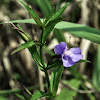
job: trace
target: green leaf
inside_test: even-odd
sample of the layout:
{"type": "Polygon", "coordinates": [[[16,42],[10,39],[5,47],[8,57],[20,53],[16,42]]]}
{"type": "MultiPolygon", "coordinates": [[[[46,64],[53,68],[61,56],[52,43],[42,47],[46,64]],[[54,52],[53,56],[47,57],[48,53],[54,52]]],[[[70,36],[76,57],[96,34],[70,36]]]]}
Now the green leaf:
{"type": "Polygon", "coordinates": [[[97,91],[98,90],[100,93],[100,43],[98,46],[96,59],[94,60],[94,64],[93,77],[92,82],[93,80],[93,84],[97,91]]]}
{"type": "Polygon", "coordinates": [[[54,68],[54,67],[59,65],[59,66],[63,64],[59,61],[56,61],[56,62],[50,65],[46,68],[47,70],[53,68],[54,68]]]}
{"type": "Polygon", "coordinates": [[[59,82],[61,78],[63,72],[64,66],[60,66],[57,72],[57,74],[55,71],[56,75],[54,81],[53,88],[52,92],[54,97],[55,97],[58,89],[59,82]]]}
{"type": "Polygon", "coordinates": [[[36,46],[32,45],[34,46],[28,48],[32,56],[32,57],[36,63],[37,63],[41,70],[43,70],[43,66],[41,62],[40,56],[37,50],[36,46]]]}
{"type": "Polygon", "coordinates": [[[64,42],[66,42],[66,39],[63,32],[61,30],[55,29],[53,33],[54,37],[58,40],[59,43],[63,41],[64,42]]]}
{"type": "Polygon", "coordinates": [[[62,18],[60,18],[64,11],[68,5],[68,3],[66,4],[60,9],[51,17],[50,18],[45,25],[45,30],[43,32],[43,40],[42,38],[43,41],[41,42],[45,43],[46,40],[50,33],[53,29],[56,24],[62,20],[62,18]]]}
{"type": "Polygon", "coordinates": [[[32,96],[30,100],[36,100],[42,97],[48,97],[49,93],[46,93],[38,90],[38,91],[35,92],[32,96]]]}
{"type": "Polygon", "coordinates": [[[13,51],[11,54],[13,54],[23,49],[28,48],[34,60],[40,68],[42,70],[43,70],[42,67],[43,67],[41,63],[40,56],[36,48],[37,43],[36,45],[33,41],[34,40],[26,42],[13,51]]]}
{"type": "Polygon", "coordinates": [[[51,26],[55,26],[56,24],[64,19],[63,17],[58,17],[60,18],[57,18],[51,21],[47,24],[46,23],[45,29],[51,27],[51,26]]]}
{"type": "Polygon", "coordinates": [[[10,100],[4,96],[0,96],[0,100],[10,100]]]}
{"type": "Polygon", "coordinates": [[[71,67],[66,68],[76,77],[74,78],[81,79],[83,78],[81,72],[80,74],[77,70],[77,67],[74,65],[71,67]]]}
{"type": "Polygon", "coordinates": [[[55,54],[53,51],[49,50],[50,49],[46,46],[43,46],[43,50],[47,53],[52,56],[55,54]]]}
{"type": "Polygon", "coordinates": [[[22,0],[19,0],[24,6],[30,14],[35,21],[39,27],[43,27],[43,24],[40,19],[36,12],[33,11],[32,8],[31,8],[25,4],[22,0]]]}
{"type": "Polygon", "coordinates": [[[60,23],[56,24],[55,28],[60,29],[64,31],[69,32],[69,33],[79,37],[87,39],[93,42],[100,43],[100,30],[95,29],[90,27],[78,24],[68,22],[62,21],[63,22],[58,22],[60,23]]]}
{"type": "MultiPolygon", "coordinates": [[[[64,88],[64,90],[63,88],[61,92],[56,98],[56,100],[73,100],[73,99],[77,94],[77,92],[75,91],[69,90],[71,89],[64,88]]],[[[64,81],[65,85],[67,84],[68,85],[71,87],[73,87],[77,89],[77,91],[79,87],[81,82],[79,82],[81,81],[76,79],[72,79],[70,80],[64,81]]]]}
{"type": "Polygon", "coordinates": [[[12,54],[16,53],[17,52],[26,48],[28,48],[35,44],[33,41],[34,40],[26,42],[22,44],[20,45],[22,46],[20,46],[11,53],[12,54]]]}
{"type": "Polygon", "coordinates": [[[63,18],[58,18],[56,19],[55,19],[51,21],[46,25],[44,30],[43,33],[42,43],[46,43],[45,42],[50,33],[53,29],[56,24],[61,21],[62,21],[63,18]]]}
{"type": "Polygon", "coordinates": [[[42,44],[38,43],[34,43],[34,41],[32,40],[27,42],[26,42],[22,44],[20,45],[22,46],[20,46],[11,53],[12,54],[16,53],[17,52],[26,48],[28,48],[34,45],[34,46],[38,45],[37,46],[42,44]]]}
{"type": "Polygon", "coordinates": [[[17,96],[23,100],[27,100],[24,98],[25,97],[19,94],[16,94],[16,96],[17,96]]]}
{"type": "Polygon", "coordinates": [[[43,0],[43,2],[40,1],[42,0],[35,0],[39,6],[41,10],[42,11],[44,16],[47,17],[50,15],[50,12],[52,8],[52,6],[50,2],[50,0],[43,0]]]}
{"type": "MultiPolygon", "coordinates": [[[[30,35],[23,31],[24,30],[20,27],[21,26],[17,24],[18,29],[17,30],[17,31],[22,33],[26,36],[22,37],[26,39],[26,41],[28,41],[32,39],[32,37],[30,35]]],[[[16,29],[16,28],[15,27],[15,29],[16,29]]]]}
{"type": "MultiPolygon", "coordinates": [[[[56,30],[57,29],[60,29],[64,31],[69,32],[71,34],[72,34],[81,38],[84,38],[96,43],[99,43],[100,45],[100,30],[95,29],[87,26],[82,25],[69,22],[63,21],[60,22],[55,25],[56,30]]],[[[35,24],[33,19],[26,19],[24,20],[18,20],[7,22],[10,23],[10,22],[17,23],[31,23],[35,24]]],[[[5,23],[0,23],[3,24],[5,23]]]]}
{"type": "Polygon", "coordinates": [[[55,78],[57,75],[57,71],[58,73],[59,66],[55,66],[51,74],[50,87],[51,92],[53,90],[54,80],[55,82],[55,78]]]}
{"type": "Polygon", "coordinates": [[[23,31],[21,27],[17,24],[17,28],[13,23],[10,24],[14,27],[12,28],[18,31],[17,35],[18,34],[19,35],[21,39],[25,41],[29,41],[31,38],[28,34],[23,31]]]}
{"type": "Polygon", "coordinates": [[[68,5],[68,3],[66,4],[55,13],[47,22],[47,25],[50,21],[54,21],[53,20],[58,18],[62,16],[63,13],[68,5]]]}
{"type": "Polygon", "coordinates": [[[86,62],[91,63],[89,60],[82,60],[84,59],[80,60],[76,63],[86,62]]]}
{"type": "Polygon", "coordinates": [[[34,19],[25,19],[21,20],[15,20],[7,22],[4,23],[12,23],[10,22],[15,23],[25,23],[36,24],[36,23],[34,19]]]}
{"type": "Polygon", "coordinates": [[[42,43],[46,43],[44,42],[46,41],[48,36],[52,30],[53,30],[54,26],[52,26],[48,28],[43,31],[43,34],[42,43]]]}

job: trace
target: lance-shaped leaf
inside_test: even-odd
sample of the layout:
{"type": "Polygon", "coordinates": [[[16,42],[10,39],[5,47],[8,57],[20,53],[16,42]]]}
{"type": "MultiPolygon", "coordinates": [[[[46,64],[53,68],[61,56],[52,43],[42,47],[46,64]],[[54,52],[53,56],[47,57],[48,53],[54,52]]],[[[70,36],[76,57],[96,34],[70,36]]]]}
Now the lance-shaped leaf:
{"type": "Polygon", "coordinates": [[[32,57],[36,63],[37,63],[41,70],[43,70],[43,65],[42,67],[40,56],[36,48],[37,47],[33,45],[33,46],[28,48],[32,56],[32,57]]]}
{"type": "Polygon", "coordinates": [[[50,86],[50,90],[55,98],[57,91],[60,79],[61,79],[62,74],[64,67],[65,66],[60,66],[59,64],[57,65],[56,66],[53,70],[51,75],[50,86]]]}
{"type": "Polygon", "coordinates": [[[51,21],[53,21],[53,20],[58,18],[62,16],[63,13],[68,5],[68,3],[66,4],[61,8],[52,16],[50,18],[47,22],[46,24],[47,24],[51,21]]]}
{"type": "Polygon", "coordinates": [[[54,26],[59,22],[65,19],[62,17],[58,17],[60,18],[57,18],[51,21],[47,24],[46,24],[45,28],[50,28],[48,27],[54,26]]]}
{"type": "Polygon", "coordinates": [[[35,20],[33,19],[23,19],[21,20],[15,20],[7,22],[1,23],[2,24],[3,24],[6,23],[4,24],[9,23],[25,23],[36,24],[35,20]]]}
{"type": "Polygon", "coordinates": [[[43,92],[38,90],[38,91],[35,92],[32,96],[30,100],[36,100],[42,97],[47,97],[51,94],[43,92]]]}
{"type": "Polygon", "coordinates": [[[36,45],[40,45],[39,44],[35,44],[33,41],[33,40],[26,42],[13,51],[11,54],[13,54],[23,49],[28,48],[34,60],[40,68],[42,70],[43,70],[42,67],[43,67],[41,63],[40,56],[37,50],[36,45]]]}
{"type": "Polygon", "coordinates": [[[91,63],[89,60],[82,60],[84,59],[80,60],[76,63],[86,62],[91,63]]]}
{"type": "Polygon", "coordinates": [[[47,18],[49,16],[50,16],[51,13],[50,12],[52,8],[52,6],[50,2],[50,0],[43,0],[43,2],[40,1],[42,0],[35,0],[39,6],[41,10],[42,11],[44,16],[47,18]]]}
{"type": "Polygon", "coordinates": [[[34,45],[35,46],[39,46],[43,44],[38,43],[34,43],[32,39],[31,41],[26,42],[22,44],[20,45],[22,46],[20,46],[11,53],[12,54],[16,53],[17,52],[26,48],[28,48],[34,45]]]}
{"type": "Polygon", "coordinates": [[[43,33],[42,43],[46,43],[45,42],[47,39],[50,33],[54,28],[55,25],[59,22],[63,20],[63,18],[59,18],[55,19],[51,21],[46,25],[44,30],[43,33]]]}
{"type": "Polygon", "coordinates": [[[77,91],[74,91],[77,90],[79,90],[80,84],[81,86],[81,81],[75,78],[72,79],[60,82],[64,85],[65,88],[62,88],[60,94],[54,99],[59,100],[65,100],[66,97],[66,100],[72,100],[74,99],[72,98],[77,96],[77,91]],[[76,89],[74,90],[72,89],[76,89]]]}
{"type": "Polygon", "coordinates": [[[49,67],[46,67],[47,70],[55,67],[56,66],[61,65],[61,62],[60,61],[56,61],[56,62],[50,65],[47,66],[49,67]]]}
{"type": "Polygon", "coordinates": [[[53,70],[51,75],[50,86],[50,91],[54,90],[53,89],[54,81],[55,81],[55,77],[56,77],[59,66],[55,66],[53,70]]]}
{"type": "Polygon", "coordinates": [[[34,40],[26,42],[22,44],[20,45],[22,46],[20,46],[11,53],[12,54],[16,53],[17,52],[26,48],[28,48],[32,46],[33,45],[34,45],[36,44],[32,41],[34,40]]]}
{"type": "Polygon", "coordinates": [[[56,29],[54,29],[53,34],[56,39],[57,39],[59,43],[63,41],[64,42],[66,42],[66,39],[64,35],[63,31],[56,29]]]}
{"type": "Polygon", "coordinates": [[[27,33],[26,34],[18,24],[17,27],[12,23],[10,24],[14,27],[12,28],[18,31],[17,35],[18,34],[19,35],[21,39],[25,41],[29,41],[31,38],[27,33]]]}
{"type": "MultiPolygon", "coordinates": [[[[63,21],[60,22],[55,25],[56,30],[57,29],[60,29],[64,31],[74,35],[78,37],[87,39],[93,42],[98,43],[100,44],[100,30],[97,30],[97,29],[82,25],[74,23],[63,21]]],[[[24,20],[18,20],[7,22],[10,23],[10,22],[17,23],[31,23],[35,24],[33,19],[26,19],[24,20]]],[[[3,24],[5,23],[0,23],[3,24]]]]}
{"type": "Polygon", "coordinates": [[[97,55],[94,61],[94,67],[95,65],[93,72],[93,79],[92,79],[94,87],[95,87],[97,91],[100,91],[100,45],[99,43],[97,51],[97,55]]]}
{"type": "Polygon", "coordinates": [[[50,33],[53,30],[54,27],[57,23],[60,22],[62,19],[59,18],[62,16],[63,13],[66,8],[68,6],[68,3],[63,6],[61,9],[58,10],[52,17],[50,17],[50,19],[47,21],[47,23],[45,24],[45,29],[43,33],[43,39],[42,40],[43,40],[43,44],[46,40],[50,33]],[[49,28],[46,27],[50,26],[49,28]],[[51,24],[51,23],[53,23],[51,24]],[[54,24],[53,24],[54,23],[54,24]],[[51,26],[50,25],[51,25],[51,26]]]}
{"type": "Polygon", "coordinates": [[[55,28],[60,29],[66,32],[70,32],[69,33],[79,37],[87,39],[93,42],[100,43],[100,30],[95,29],[87,26],[82,25],[69,22],[62,21],[62,22],[57,23],[55,27],[55,28]]]}
{"type": "Polygon", "coordinates": [[[36,12],[33,11],[32,8],[31,8],[25,4],[22,0],[19,0],[24,6],[30,14],[37,24],[40,28],[42,27],[43,29],[43,24],[40,19],[36,12]]]}
{"type": "Polygon", "coordinates": [[[26,100],[24,96],[19,94],[17,94],[15,95],[23,100],[26,100]]]}
{"type": "Polygon", "coordinates": [[[55,97],[58,89],[59,82],[61,78],[63,72],[64,66],[60,66],[56,76],[54,82],[54,84],[52,92],[54,97],[55,97]]]}

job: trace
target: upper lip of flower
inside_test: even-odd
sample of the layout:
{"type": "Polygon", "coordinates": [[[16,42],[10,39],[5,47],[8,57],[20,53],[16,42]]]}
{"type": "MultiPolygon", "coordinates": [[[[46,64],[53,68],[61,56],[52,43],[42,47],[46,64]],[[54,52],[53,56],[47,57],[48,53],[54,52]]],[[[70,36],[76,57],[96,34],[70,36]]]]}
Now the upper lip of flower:
{"type": "Polygon", "coordinates": [[[72,48],[68,50],[66,42],[61,42],[60,44],[55,46],[54,50],[57,55],[61,55],[61,58],[64,66],[66,67],[70,67],[74,65],[75,63],[83,58],[83,55],[81,55],[81,49],[77,47],[73,48],[72,48]]]}

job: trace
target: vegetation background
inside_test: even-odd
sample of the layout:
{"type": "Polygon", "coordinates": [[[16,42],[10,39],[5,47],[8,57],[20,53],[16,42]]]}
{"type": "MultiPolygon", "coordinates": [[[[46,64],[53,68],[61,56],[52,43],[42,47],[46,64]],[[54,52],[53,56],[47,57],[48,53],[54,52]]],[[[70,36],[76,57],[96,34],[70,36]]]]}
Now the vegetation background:
{"type": "MultiPolygon", "coordinates": [[[[21,51],[13,55],[10,55],[13,50],[21,44],[24,42],[17,36],[17,31],[13,30],[11,25],[9,24],[0,24],[0,100],[20,100],[16,95],[16,93],[20,93],[26,95],[27,93],[25,89],[23,89],[23,86],[27,87],[32,92],[36,91],[38,89],[45,91],[46,91],[46,85],[45,87],[46,80],[43,72],[40,71],[32,59],[31,55],[27,49],[21,51]]],[[[89,81],[89,83],[78,78],[75,77],[79,75],[80,74],[75,75],[69,70],[68,69],[70,68],[65,68],[63,74],[62,79],[59,85],[58,94],[56,100],[88,100],[99,100],[100,98],[100,45],[99,45],[88,40],[73,36],[67,32],[63,32],[60,30],[55,29],[51,34],[46,42],[46,46],[44,48],[44,58],[46,63],[48,60],[54,53],[53,49],[54,49],[55,45],[62,41],[67,41],[65,42],[69,43],[70,47],[80,47],[82,50],[82,54],[85,55],[83,59],[87,59],[92,62],[90,63],[81,63],[77,65],[77,69],[79,73],[89,81]],[[62,81],[66,81],[65,83],[62,81]]],[[[100,0],[25,0],[40,17],[43,18],[47,17],[52,9],[52,6],[56,11],[60,8],[66,3],[69,2],[69,5],[62,16],[65,17],[65,21],[82,24],[82,25],[86,25],[98,29],[100,28],[100,0]]],[[[11,20],[27,19],[31,18],[31,17],[24,7],[16,0],[0,0],[0,22],[7,22],[11,20]]],[[[38,41],[40,35],[40,31],[36,25],[30,24],[20,24],[24,31],[32,35],[34,40],[38,41]]],[[[48,99],[44,98],[42,98],[46,100],[48,99]]],[[[51,72],[50,70],[49,73],[51,72]]]]}

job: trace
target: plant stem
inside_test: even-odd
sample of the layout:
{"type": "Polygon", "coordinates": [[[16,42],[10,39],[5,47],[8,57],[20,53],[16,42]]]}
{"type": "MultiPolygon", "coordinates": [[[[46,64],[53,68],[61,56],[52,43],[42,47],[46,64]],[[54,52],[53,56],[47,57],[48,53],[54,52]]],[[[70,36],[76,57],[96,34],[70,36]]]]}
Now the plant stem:
{"type": "MultiPolygon", "coordinates": [[[[45,68],[43,57],[43,45],[42,45],[40,47],[40,54],[41,62],[43,66],[44,70],[45,68]]],[[[41,37],[41,42],[40,40],[41,44],[42,44],[43,33],[43,32],[42,30],[41,37]]]]}
{"type": "MultiPolygon", "coordinates": [[[[50,89],[50,83],[48,74],[46,69],[45,66],[43,58],[43,45],[40,46],[40,54],[41,62],[43,66],[45,74],[47,81],[48,85],[48,89],[50,89]]],[[[43,31],[42,30],[41,39],[41,44],[42,44],[43,31]]]]}
{"type": "Polygon", "coordinates": [[[44,70],[45,68],[45,66],[43,58],[43,46],[40,46],[40,54],[41,62],[43,66],[44,70]]]}
{"type": "MultiPolygon", "coordinates": [[[[11,89],[5,90],[0,90],[0,95],[9,95],[17,93],[20,93],[24,91],[18,88],[15,89],[11,89]]],[[[39,85],[35,85],[37,86],[25,87],[29,90],[32,90],[39,89],[39,85]]],[[[47,87],[45,83],[44,86],[45,87],[47,87]]]]}
{"type": "Polygon", "coordinates": [[[45,70],[45,74],[47,81],[48,85],[48,89],[50,89],[50,84],[49,77],[47,71],[48,70],[45,70]]]}

